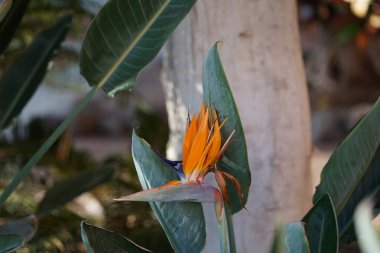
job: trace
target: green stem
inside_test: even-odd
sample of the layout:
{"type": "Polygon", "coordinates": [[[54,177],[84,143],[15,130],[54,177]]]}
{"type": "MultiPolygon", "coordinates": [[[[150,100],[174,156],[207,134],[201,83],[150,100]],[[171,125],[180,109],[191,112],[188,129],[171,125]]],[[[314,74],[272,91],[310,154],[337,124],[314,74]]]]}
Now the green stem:
{"type": "Polygon", "coordinates": [[[236,253],[236,247],[234,231],[233,221],[232,217],[231,210],[226,204],[225,207],[226,210],[225,210],[227,222],[228,236],[229,243],[230,253],[236,253]]]}
{"type": "Polygon", "coordinates": [[[16,188],[20,184],[23,179],[48,150],[55,142],[72,122],[81,111],[86,105],[97,91],[96,87],[92,88],[74,109],[66,118],[56,129],[45,142],[37,151],[33,156],[17,174],[3,192],[0,197],[0,205],[4,203],[10,195],[16,188]]]}

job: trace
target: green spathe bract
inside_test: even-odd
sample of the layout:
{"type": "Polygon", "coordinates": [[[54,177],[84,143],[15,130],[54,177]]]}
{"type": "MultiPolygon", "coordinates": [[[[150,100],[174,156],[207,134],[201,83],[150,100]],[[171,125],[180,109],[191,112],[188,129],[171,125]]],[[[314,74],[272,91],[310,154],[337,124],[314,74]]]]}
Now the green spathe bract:
{"type": "Polygon", "coordinates": [[[233,213],[240,211],[244,206],[247,200],[249,189],[251,182],[251,176],[248,161],[246,142],[242,126],[235,102],[218,53],[217,44],[215,44],[210,50],[206,59],[203,70],[203,95],[206,106],[217,109],[219,121],[222,122],[226,118],[227,120],[222,129],[222,136],[224,141],[234,129],[235,131],[233,140],[224,155],[221,161],[217,165],[218,169],[227,172],[236,178],[240,184],[243,194],[243,203],[240,203],[235,186],[234,186],[228,182],[228,191],[231,202],[231,208],[233,213]]]}
{"type": "Polygon", "coordinates": [[[80,66],[81,72],[91,86],[101,87],[108,95],[113,96],[119,92],[132,89],[139,72],[155,57],[169,36],[190,10],[196,0],[110,0],[103,7],[94,19],[86,34],[82,47],[80,57],[80,66]]]}

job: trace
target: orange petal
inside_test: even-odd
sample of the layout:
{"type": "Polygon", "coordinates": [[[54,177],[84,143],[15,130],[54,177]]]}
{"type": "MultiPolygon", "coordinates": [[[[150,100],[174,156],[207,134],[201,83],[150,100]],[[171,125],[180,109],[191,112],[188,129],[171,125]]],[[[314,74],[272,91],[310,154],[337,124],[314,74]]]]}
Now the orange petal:
{"type": "Polygon", "coordinates": [[[206,108],[203,102],[202,102],[201,106],[201,110],[198,116],[197,123],[197,129],[199,129],[207,112],[206,108]]]}
{"type": "Polygon", "coordinates": [[[184,173],[186,178],[189,178],[190,175],[193,171],[198,162],[201,157],[206,145],[207,140],[209,131],[208,124],[208,112],[207,109],[201,125],[198,131],[186,161],[184,165],[184,173]]]}
{"type": "Polygon", "coordinates": [[[167,183],[160,187],[166,186],[173,185],[181,184],[181,181],[179,180],[173,180],[167,183]]]}
{"type": "Polygon", "coordinates": [[[219,126],[219,123],[217,119],[214,126],[214,130],[212,138],[212,145],[209,151],[208,151],[206,160],[204,164],[204,166],[208,167],[216,163],[218,159],[218,155],[220,150],[222,139],[220,131],[221,126],[219,126]]]}
{"type": "Polygon", "coordinates": [[[183,147],[183,167],[185,167],[189,153],[194,142],[197,132],[197,128],[196,123],[197,125],[196,119],[196,115],[194,114],[191,121],[186,133],[184,140],[183,147]]]}

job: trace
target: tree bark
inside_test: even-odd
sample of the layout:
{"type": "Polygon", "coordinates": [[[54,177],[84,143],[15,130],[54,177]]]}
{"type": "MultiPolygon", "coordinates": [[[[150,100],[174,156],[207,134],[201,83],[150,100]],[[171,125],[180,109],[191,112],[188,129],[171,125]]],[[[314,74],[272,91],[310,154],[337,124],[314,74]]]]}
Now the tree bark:
{"type": "MultiPolygon", "coordinates": [[[[312,190],[309,167],[311,148],[310,114],[306,82],[301,50],[297,18],[296,0],[277,0],[200,0],[175,32],[167,45],[164,55],[164,70],[163,79],[171,133],[167,155],[173,159],[181,159],[182,143],[186,116],[188,107],[191,112],[198,111],[202,96],[201,87],[201,77],[203,61],[212,45],[221,39],[223,43],[219,48],[221,57],[242,121],[247,143],[249,160],[252,177],[252,183],[247,205],[248,212],[244,210],[233,216],[234,220],[237,252],[268,252],[271,242],[275,225],[279,221],[285,223],[301,219],[311,204],[311,194],[312,190]]],[[[212,250],[208,245],[207,252],[218,252],[212,250]]]]}

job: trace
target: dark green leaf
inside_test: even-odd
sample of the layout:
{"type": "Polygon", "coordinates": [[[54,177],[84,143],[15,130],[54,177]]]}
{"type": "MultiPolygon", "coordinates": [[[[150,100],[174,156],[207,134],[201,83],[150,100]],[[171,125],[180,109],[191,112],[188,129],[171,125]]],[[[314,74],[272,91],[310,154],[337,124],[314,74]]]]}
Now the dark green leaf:
{"type": "Polygon", "coordinates": [[[338,236],[336,216],[332,202],[328,194],[325,194],[313,207],[306,215],[302,220],[305,224],[305,228],[310,247],[312,253],[336,253],[338,249],[338,236]]]}
{"type": "MultiPolygon", "coordinates": [[[[12,0],[14,1],[5,0],[4,5],[12,4],[11,8],[5,13],[6,9],[0,8],[0,12],[3,11],[5,12],[0,14],[0,56],[7,47],[13,36],[26,10],[30,0],[12,0]]],[[[1,6],[4,7],[6,6],[1,6]]]]}
{"type": "Polygon", "coordinates": [[[119,92],[132,89],[138,74],[157,54],[169,36],[189,11],[196,0],[110,0],[103,7],[94,19],[86,34],[82,47],[80,61],[81,72],[91,86],[101,87],[107,94],[112,96],[119,92]]]}
{"type": "Polygon", "coordinates": [[[372,224],[373,214],[372,215],[373,208],[373,204],[370,199],[366,199],[360,203],[354,214],[355,228],[356,229],[360,247],[363,253],[376,253],[380,252],[380,236],[372,224]]]}
{"type": "Polygon", "coordinates": [[[206,105],[216,109],[218,113],[219,120],[222,121],[227,118],[227,121],[222,129],[222,135],[224,142],[235,128],[233,140],[224,155],[222,161],[218,163],[218,168],[223,171],[227,172],[234,176],[239,182],[243,191],[244,199],[243,203],[240,203],[235,186],[228,182],[228,191],[231,202],[231,210],[234,213],[242,209],[246,202],[248,197],[249,188],[251,183],[251,176],[249,168],[247,153],[247,149],[243,130],[239,115],[225,74],[223,68],[217,49],[216,43],[209,52],[204,65],[203,76],[203,88],[204,98],[206,105]]]}
{"type": "MultiPolygon", "coordinates": [[[[204,246],[206,234],[205,229],[205,222],[201,204],[197,203],[180,203],[150,202],[151,207],[156,215],[159,221],[166,233],[172,246],[176,252],[200,252],[204,246]]],[[[173,168],[171,167],[158,156],[143,139],[140,138],[133,132],[132,141],[132,154],[140,182],[144,190],[161,186],[170,181],[179,179],[173,168]]]]}
{"type": "Polygon", "coordinates": [[[55,184],[52,188],[48,190],[44,198],[39,205],[37,211],[37,215],[41,216],[58,207],[68,202],[79,195],[94,188],[95,187],[111,179],[115,172],[115,168],[107,168],[103,169],[85,171],[76,176],[62,181],[55,184]]]}
{"type": "Polygon", "coordinates": [[[285,240],[286,248],[288,253],[310,253],[310,250],[309,245],[304,227],[304,224],[301,222],[295,222],[297,223],[292,223],[288,224],[285,228],[285,240]]]}
{"type": "Polygon", "coordinates": [[[11,252],[22,246],[23,241],[21,236],[17,234],[0,234],[0,253],[4,253],[11,252]]]}
{"type": "Polygon", "coordinates": [[[81,226],[81,231],[82,239],[85,245],[86,249],[88,253],[146,253],[150,251],[143,248],[139,246],[133,242],[119,234],[115,232],[110,231],[88,224],[82,221],[81,226]]]}
{"type": "Polygon", "coordinates": [[[374,191],[378,187],[380,180],[380,129],[379,125],[380,119],[380,100],[378,100],[370,111],[352,130],[336,149],[323,169],[321,176],[321,181],[313,197],[313,202],[316,202],[323,194],[328,193],[333,201],[338,219],[339,233],[341,239],[346,240],[351,239],[353,234],[352,225],[353,213],[359,202],[374,191]]]}
{"type": "Polygon", "coordinates": [[[11,64],[5,72],[0,82],[0,130],[9,124],[13,118],[17,116],[32,96],[45,75],[47,68],[49,62],[65,37],[71,23],[72,15],[65,15],[52,26],[42,32],[35,38],[30,46],[16,59],[11,64]]]}
{"type": "Polygon", "coordinates": [[[24,244],[32,238],[36,232],[37,228],[37,220],[35,216],[28,216],[28,217],[21,219],[13,221],[0,225],[0,234],[15,234],[21,237],[22,239],[22,244],[24,244]]]}

